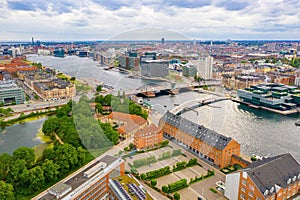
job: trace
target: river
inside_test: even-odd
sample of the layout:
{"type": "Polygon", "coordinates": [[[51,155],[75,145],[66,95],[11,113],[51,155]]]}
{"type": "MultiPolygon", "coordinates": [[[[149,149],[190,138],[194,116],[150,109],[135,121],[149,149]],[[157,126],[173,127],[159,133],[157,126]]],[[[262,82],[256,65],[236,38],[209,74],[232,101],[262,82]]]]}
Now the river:
{"type": "Polygon", "coordinates": [[[11,154],[18,148],[22,146],[32,147],[37,146],[43,144],[43,143],[36,135],[44,122],[47,118],[40,118],[42,119],[35,120],[33,121],[20,124],[16,124],[5,128],[4,129],[0,129],[0,154],[4,153],[8,153],[11,154]]]}
{"type": "MultiPolygon", "coordinates": [[[[215,103],[210,106],[204,106],[197,109],[198,115],[194,110],[183,114],[184,117],[201,124],[222,134],[235,139],[241,144],[241,152],[250,156],[254,154],[264,156],[271,156],[286,153],[291,153],[300,163],[300,127],[295,126],[294,122],[300,119],[299,115],[289,116],[285,116],[267,111],[253,109],[243,105],[230,101],[224,101],[215,103]]],[[[27,59],[34,62],[40,62],[44,65],[58,70],[69,75],[82,79],[96,80],[113,86],[117,89],[134,89],[154,81],[135,79],[125,78],[123,74],[113,71],[106,71],[102,68],[97,66],[98,63],[88,58],[80,58],[76,56],[72,56],[63,58],[57,58],[50,56],[44,56],[30,55],[27,59]]],[[[210,97],[206,94],[201,94],[193,92],[186,92],[173,97],[169,96],[162,96],[148,100],[153,104],[156,111],[162,114],[167,110],[173,108],[175,104],[180,104],[194,98],[203,98],[210,97]]]]}

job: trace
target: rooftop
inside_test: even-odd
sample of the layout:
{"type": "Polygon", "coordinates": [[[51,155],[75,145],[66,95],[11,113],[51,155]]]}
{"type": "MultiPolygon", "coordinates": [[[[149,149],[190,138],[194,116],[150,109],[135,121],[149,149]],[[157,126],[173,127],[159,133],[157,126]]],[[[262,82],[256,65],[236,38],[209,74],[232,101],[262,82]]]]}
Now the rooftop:
{"type": "Polygon", "coordinates": [[[173,126],[184,132],[189,134],[194,137],[216,148],[216,149],[223,150],[232,139],[231,137],[227,137],[205,127],[201,125],[199,125],[180,116],[179,115],[175,115],[169,112],[169,111],[160,119],[163,121],[173,126]]]}
{"type": "Polygon", "coordinates": [[[260,160],[253,162],[250,168],[244,170],[250,177],[261,192],[266,196],[271,193],[276,192],[277,189],[282,188],[287,188],[289,184],[300,180],[300,166],[298,162],[289,154],[279,155],[274,157],[264,158],[260,160]]]}
{"type": "Polygon", "coordinates": [[[114,188],[118,191],[119,195],[121,192],[123,196],[130,196],[126,199],[139,200],[151,200],[153,199],[147,192],[144,188],[135,178],[128,174],[113,179],[113,180],[110,181],[110,184],[114,186],[114,188]]]}
{"type": "MultiPolygon", "coordinates": [[[[77,173],[66,180],[62,182],[60,182],[54,186],[49,190],[51,192],[52,190],[52,194],[48,192],[44,195],[37,199],[40,200],[55,200],[56,198],[54,194],[53,196],[53,192],[58,192],[57,194],[66,190],[70,187],[72,189],[63,194],[63,196],[79,187],[80,186],[84,183],[91,179],[95,174],[93,174],[89,177],[85,176],[86,173],[90,173],[92,168],[94,168],[94,170],[97,165],[99,166],[103,163],[105,163],[107,167],[117,160],[118,160],[118,158],[108,155],[105,156],[99,159],[95,159],[95,162],[94,162],[90,164],[86,167],[82,169],[78,170],[78,172],[77,173]]],[[[100,166],[97,172],[103,169],[100,166]]]]}

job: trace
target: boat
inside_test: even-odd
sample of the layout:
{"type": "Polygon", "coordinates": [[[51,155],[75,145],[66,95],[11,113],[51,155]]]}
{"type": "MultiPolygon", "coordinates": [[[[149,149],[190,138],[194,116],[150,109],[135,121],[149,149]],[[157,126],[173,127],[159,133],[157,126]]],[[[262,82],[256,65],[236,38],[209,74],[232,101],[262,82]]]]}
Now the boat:
{"type": "Polygon", "coordinates": [[[300,126],[300,121],[298,121],[296,122],[295,123],[296,126],[300,126]]]}
{"type": "Polygon", "coordinates": [[[260,116],[256,116],[255,119],[262,119],[264,118],[260,116]]]}
{"type": "Polygon", "coordinates": [[[112,66],[108,66],[103,68],[105,69],[103,70],[109,70],[113,68],[112,66]]]}

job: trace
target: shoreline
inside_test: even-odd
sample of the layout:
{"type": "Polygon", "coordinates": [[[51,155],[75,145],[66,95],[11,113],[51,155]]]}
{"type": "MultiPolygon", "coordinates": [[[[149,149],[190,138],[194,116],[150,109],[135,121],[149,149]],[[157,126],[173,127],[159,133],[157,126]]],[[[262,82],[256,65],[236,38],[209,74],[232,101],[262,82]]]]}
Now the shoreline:
{"type": "Polygon", "coordinates": [[[300,112],[300,108],[298,108],[296,109],[283,111],[270,108],[263,106],[257,106],[247,102],[245,102],[241,100],[235,98],[231,98],[232,101],[238,103],[245,105],[246,105],[250,108],[266,110],[271,112],[287,116],[290,115],[295,114],[299,114],[300,112]]]}

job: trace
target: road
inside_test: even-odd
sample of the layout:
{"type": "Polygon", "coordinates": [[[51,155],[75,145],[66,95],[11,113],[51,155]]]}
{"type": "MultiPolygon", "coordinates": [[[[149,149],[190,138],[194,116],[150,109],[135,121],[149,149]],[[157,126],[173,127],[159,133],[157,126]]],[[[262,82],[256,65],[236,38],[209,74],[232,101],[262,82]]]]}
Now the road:
{"type": "Polygon", "coordinates": [[[25,104],[16,105],[8,106],[9,107],[16,113],[26,112],[30,112],[38,110],[47,109],[47,108],[60,106],[65,104],[68,103],[69,99],[60,99],[62,100],[53,101],[55,100],[41,102],[39,101],[34,102],[25,104]]]}

